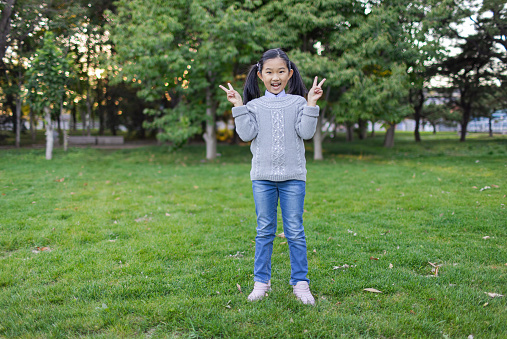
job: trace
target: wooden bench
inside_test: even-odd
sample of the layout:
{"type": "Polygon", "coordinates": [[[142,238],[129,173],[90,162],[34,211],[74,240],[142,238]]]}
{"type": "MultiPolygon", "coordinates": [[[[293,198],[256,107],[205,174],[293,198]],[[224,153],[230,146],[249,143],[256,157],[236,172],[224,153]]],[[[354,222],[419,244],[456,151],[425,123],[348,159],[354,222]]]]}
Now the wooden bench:
{"type": "Polygon", "coordinates": [[[96,137],[97,141],[97,145],[120,145],[124,144],[124,137],[122,136],[98,136],[96,137]]]}
{"type": "Polygon", "coordinates": [[[71,145],[95,145],[97,142],[96,137],[92,136],[68,136],[68,144],[71,145]]]}

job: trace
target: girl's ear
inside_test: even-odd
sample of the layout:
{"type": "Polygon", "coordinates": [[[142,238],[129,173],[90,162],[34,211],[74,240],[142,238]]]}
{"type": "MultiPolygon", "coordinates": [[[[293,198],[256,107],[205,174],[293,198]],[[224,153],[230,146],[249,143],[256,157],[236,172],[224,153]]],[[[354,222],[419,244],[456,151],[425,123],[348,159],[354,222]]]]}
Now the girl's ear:
{"type": "Polygon", "coordinates": [[[259,79],[263,80],[262,77],[261,73],[258,71],[257,74],[259,78],[259,79]]]}
{"type": "Polygon", "coordinates": [[[289,80],[292,76],[294,72],[294,71],[292,68],[289,72],[289,78],[288,78],[289,80]]]}

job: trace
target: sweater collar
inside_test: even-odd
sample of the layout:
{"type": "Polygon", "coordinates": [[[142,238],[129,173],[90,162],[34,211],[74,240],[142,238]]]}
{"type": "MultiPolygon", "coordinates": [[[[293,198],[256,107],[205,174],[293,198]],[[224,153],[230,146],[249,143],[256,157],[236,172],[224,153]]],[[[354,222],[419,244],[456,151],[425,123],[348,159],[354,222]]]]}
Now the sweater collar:
{"type": "Polygon", "coordinates": [[[287,95],[284,89],[283,91],[278,94],[274,94],[266,90],[265,93],[265,97],[268,98],[279,98],[287,96],[287,95]]]}

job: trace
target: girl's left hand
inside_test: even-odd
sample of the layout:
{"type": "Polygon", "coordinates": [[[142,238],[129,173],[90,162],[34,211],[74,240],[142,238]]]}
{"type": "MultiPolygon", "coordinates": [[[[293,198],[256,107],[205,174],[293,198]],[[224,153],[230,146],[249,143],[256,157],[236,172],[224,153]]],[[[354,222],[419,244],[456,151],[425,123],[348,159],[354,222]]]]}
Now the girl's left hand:
{"type": "Polygon", "coordinates": [[[311,89],[309,90],[308,95],[308,106],[316,106],[317,100],[322,97],[323,92],[322,87],[321,87],[326,80],[325,78],[319,83],[317,84],[318,79],[317,75],[314,79],[313,85],[311,89]]]}

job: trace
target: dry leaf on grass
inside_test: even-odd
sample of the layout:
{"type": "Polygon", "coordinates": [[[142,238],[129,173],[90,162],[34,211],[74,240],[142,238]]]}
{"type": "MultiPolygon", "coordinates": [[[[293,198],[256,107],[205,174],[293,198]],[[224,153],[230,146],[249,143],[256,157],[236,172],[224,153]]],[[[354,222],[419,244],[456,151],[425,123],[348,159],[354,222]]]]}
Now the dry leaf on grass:
{"type": "Polygon", "coordinates": [[[283,232],[279,234],[278,233],[277,237],[284,238],[286,238],[284,234],[284,232],[283,232]]]}
{"type": "Polygon", "coordinates": [[[392,269],[394,267],[392,263],[389,264],[389,269],[392,269]]]}
{"type": "Polygon", "coordinates": [[[280,242],[280,245],[284,245],[288,243],[287,242],[280,242]]]}
{"type": "Polygon", "coordinates": [[[489,297],[493,298],[502,297],[505,296],[500,294],[495,293],[485,292],[485,295],[486,293],[489,297]]]}
{"type": "Polygon", "coordinates": [[[379,258],[376,258],[372,256],[368,259],[373,260],[379,260],[379,258]]]}
{"type": "Polygon", "coordinates": [[[490,239],[490,236],[485,236],[481,239],[486,239],[484,240],[490,239]]]}
{"type": "Polygon", "coordinates": [[[364,291],[366,291],[374,293],[384,293],[376,289],[372,288],[365,288],[364,291]]]}
{"type": "Polygon", "coordinates": [[[242,293],[241,286],[237,283],[236,285],[239,292],[242,293]]]}

